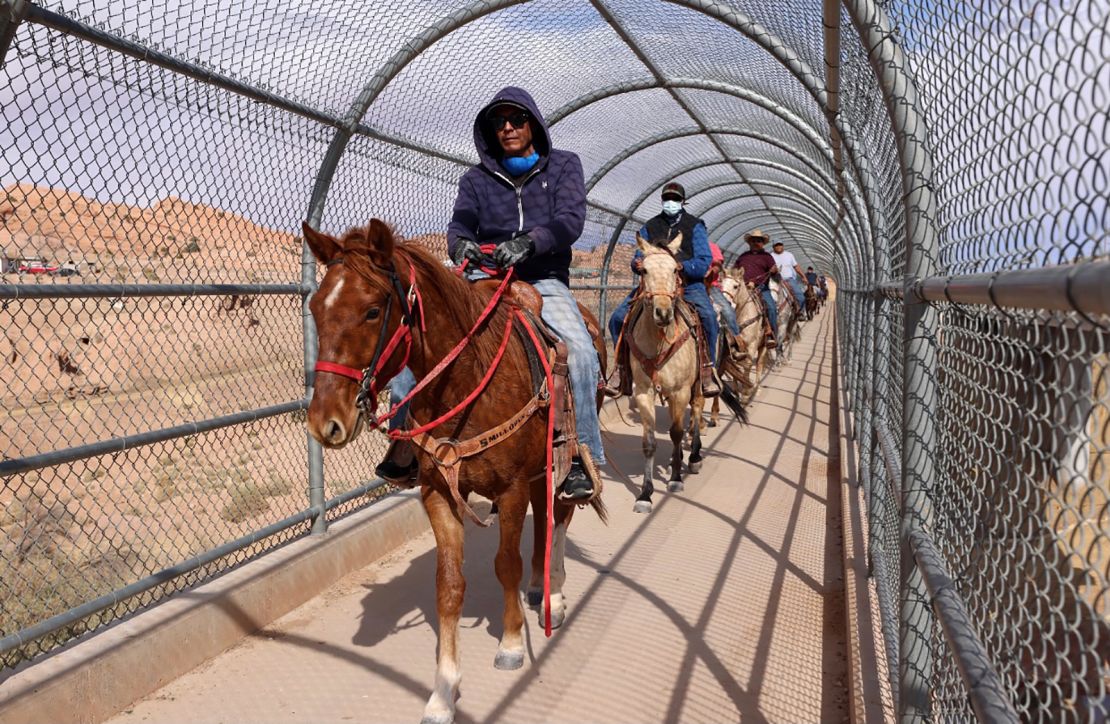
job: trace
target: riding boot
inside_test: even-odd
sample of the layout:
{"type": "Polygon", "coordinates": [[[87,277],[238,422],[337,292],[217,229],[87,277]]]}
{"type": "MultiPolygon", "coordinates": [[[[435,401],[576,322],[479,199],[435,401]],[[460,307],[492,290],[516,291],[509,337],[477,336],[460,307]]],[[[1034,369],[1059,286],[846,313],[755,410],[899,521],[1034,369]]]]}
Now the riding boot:
{"type": "Polygon", "coordinates": [[[381,478],[395,485],[411,487],[416,480],[418,471],[418,464],[415,458],[411,441],[405,440],[393,440],[387,449],[384,459],[375,467],[375,473],[381,478]]]}
{"type": "Polygon", "coordinates": [[[744,356],[744,351],[739,338],[733,335],[728,331],[722,330],[722,334],[725,334],[727,353],[731,360],[741,360],[744,356]]]}
{"type": "Polygon", "coordinates": [[[769,349],[777,347],[777,339],[769,323],[765,319],[764,327],[765,335],[764,346],[769,349]]]}
{"type": "Polygon", "coordinates": [[[698,348],[700,364],[700,380],[703,397],[710,398],[718,396],[721,392],[720,387],[717,381],[713,364],[709,360],[705,343],[699,343],[698,348]]]}
{"type": "Polygon", "coordinates": [[[574,501],[586,500],[593,495],[593,484],[585,470],[582,461],[578,458],[574,458],[567,476],[558,489],[558,496],[561,500],[574,501]]]}

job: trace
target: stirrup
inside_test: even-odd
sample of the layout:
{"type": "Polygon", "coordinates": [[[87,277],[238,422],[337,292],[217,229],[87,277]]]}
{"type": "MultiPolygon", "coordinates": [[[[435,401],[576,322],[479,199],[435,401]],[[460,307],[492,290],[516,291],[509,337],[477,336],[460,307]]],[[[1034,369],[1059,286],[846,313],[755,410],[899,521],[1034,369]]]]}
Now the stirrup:
{"type": "Polygon", "coordinates": [[[395,485],[411,487],[416,479],[420,467],[411,448],[411,441],[392,440],[383,459],[375,468],[375,475],[395,485]],[[403,447],[407,447],[410,458],[408,464],[399,463],[397,458],[401,456],[403,447]]]}
{"type": "Polygon", "coordinates": [[[721,386],[712,367],[702,367],[700,381],[703,397],[712,398],[721,394],[721,386]]]}

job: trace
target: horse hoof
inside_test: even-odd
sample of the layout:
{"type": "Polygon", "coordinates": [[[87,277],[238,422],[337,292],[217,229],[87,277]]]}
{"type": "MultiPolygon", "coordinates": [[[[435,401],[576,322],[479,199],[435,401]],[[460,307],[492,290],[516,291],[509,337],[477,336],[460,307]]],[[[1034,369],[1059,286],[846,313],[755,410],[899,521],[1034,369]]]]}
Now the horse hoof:
{"type": "Polygon", "coordinates": [[[708,423],[708,427],[714,428],[717,427],[718,423],[716,420],[710,420],[708,423]]]}
{"type": "MultiPolygon", "coordinates": [[[[561,610],[552,612],[551,619],[551,627],[553,630],[561,627],[565,621],[566,615],[564,610],[561,610]]],[[[539,613],[538,620],[539,625],[541,628],[545,626],[544,613],[542,608],[539,613]]]]}
{"type": "Polygon", "coordinates": [[[494,667],[499,670],[515,670],[521,668],[524,663],[524,652],[515,652],[498,650],[494,663],[494,667]]]}
{"type": "Polygon", "coordinates": [[[652,508],[653,506],[651,501],[637,500],[634,505],[634,512],[637,513],[644,513],[644,514],[652,512],[652,508]]]}
{"type": "Polygon", "coordinates": [[[527,605],[531,608],[539,607],[543,601],[543,590],[528,590],[526,593],[526,599],[527,605]]]}
{"type": "Polygon", "coordinates": [[[424,715],[421,720],[421,724],[453,724],[454,719],[453,715],[447,714],[445,715],[424,715]]]}
{"type": "Polygon", "coordinates": [[[690,473],[695,474],[699,473],[702,467],[702,461],[692,461],[688,463],[688,466],[690,473]]]}
{"type": "Polygon", "coordinates": [[[668,491],[674,493],[683,492],[685,487],[683,482],[680,480],[675,480],[668,483],[668,491]]]}

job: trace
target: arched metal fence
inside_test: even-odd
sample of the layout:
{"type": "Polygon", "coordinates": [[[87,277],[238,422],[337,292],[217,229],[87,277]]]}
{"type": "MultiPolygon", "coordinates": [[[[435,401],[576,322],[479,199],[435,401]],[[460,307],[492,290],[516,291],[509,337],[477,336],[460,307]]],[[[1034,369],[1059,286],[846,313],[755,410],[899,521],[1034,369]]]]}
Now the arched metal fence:
{"type": "Polygon", "coordinates": [[[441,253],[457,180],[474,159],[473,114],[504,84],[528,87],[545,112],[556,144],[581,156],[591,199],[585,231],[577,245],[573,287],[604,318],[626,291],[633,233],[656,211],[661,184],[677,178],[730,260],[758,225],[838,283],[838,329],[869,530],[869,557],[892,690],[904,718],[965,719],[979,717],[1095,721],[1110,714],[1110,570],[1107,353],[1110,41],[1105,1],[966,4],[955,0],[779,2],[691,0],[495,0],[391,6],[332,2],[104,0],[0,1],[0,211],[3,401],[0,474],[0,657],[8,668],[194,584],[364,504],[379,486],[370,472],[384,445],[372,435],[324,459],[301,424],[312,385],[315,334],[306,304],[319,274],[297,235],[302,219],[334,232],[377,215],[441,253]]]}

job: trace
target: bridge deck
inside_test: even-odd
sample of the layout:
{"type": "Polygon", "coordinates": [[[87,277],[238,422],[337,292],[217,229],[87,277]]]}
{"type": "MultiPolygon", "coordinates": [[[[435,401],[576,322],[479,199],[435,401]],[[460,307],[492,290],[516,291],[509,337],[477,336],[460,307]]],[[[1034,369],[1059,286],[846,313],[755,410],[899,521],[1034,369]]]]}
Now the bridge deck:
{"type": "MultiPolygon", "coordinates": [[[[631,490],[617,478],[609,479],[605,497],[613,517],[606,528],[590,512],[581,510],[570,530],[567,555],[568,624],[547,641],[533,613],[527,616],[525,668],[511,673],[491,667],[500,628],[501,592],[491,569],[497,534],[468,527],[466,569],[469,584],[462,622],[463,679],[457,722],[842,721],[848,719],[838,490],[835,466],[828,466],[832,354],[831,315],[828,311],[806,326],[790,363],[768,377],[746,428],[733,422],[708,431],[708,458],[700,475],[690,477],[683,495],[657,494],[655,511],[648,516],[633,514],[631,490]]],[[[112,722],[417,722],[434,677],[434,541],[428,532],[385,560],[357,572],[235,648],[142,701],[112,722]]],[[[626,473],[641,469],[639,430],[616,419],[608,423],[610,456],[626,473]]],[[[663,434],[657,461],[663,463],[670,443],[663,434]]]]}

